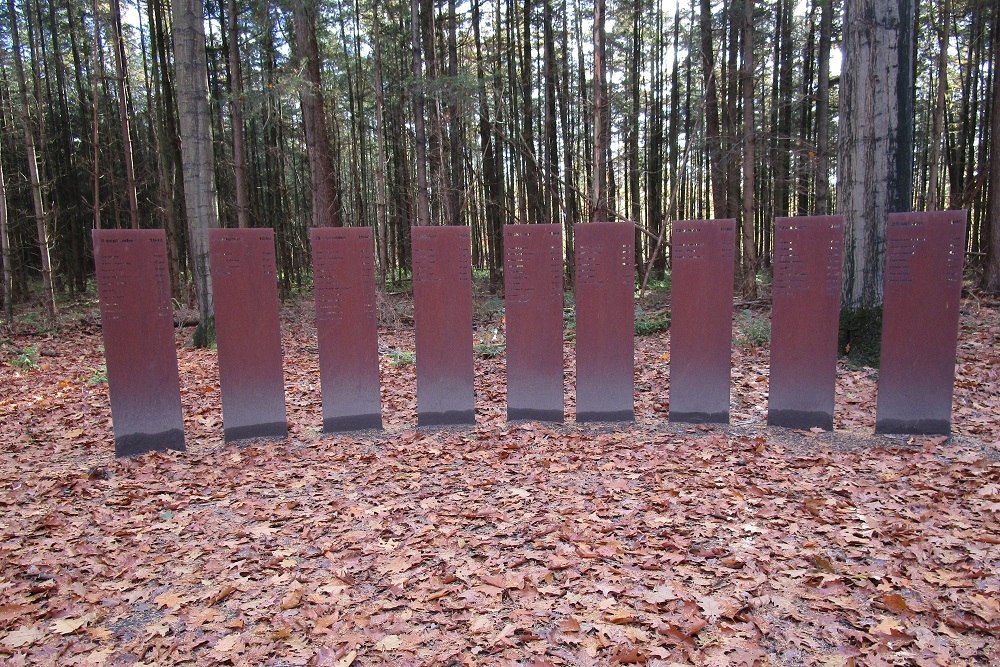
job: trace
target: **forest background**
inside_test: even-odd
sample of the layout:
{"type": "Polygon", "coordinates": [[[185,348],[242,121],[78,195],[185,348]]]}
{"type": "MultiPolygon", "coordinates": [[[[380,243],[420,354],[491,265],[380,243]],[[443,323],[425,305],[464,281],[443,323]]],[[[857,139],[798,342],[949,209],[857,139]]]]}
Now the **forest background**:
{"type": "Polygon", "coordinates": [[[281,288],[285,294],[310,282],[308,227],[315,225],[372,225],[381,281],[407,281],[411,264],[409,234],[411,224],[463,224],[473,228],[473,264],[495,289],[501,284],[503,223],[555,222],[563,225],[567,280],[573,276],[573,223],[616,219],[635,223],[638,276],[668,276],[671,220],[734,216],[740,223],[737,290],[752,298],[772,262],[772,222],[776,216],[841,212],[848,216],[846,306],[878,305],[886,211],[968,208],[967,267],[986,289],[1000,290],[999,202],[1000,120],[996,75],[1000,68],[1000,12],[990,0],[847,0],[691,0],[596,0],[349,1],[141,0],[7,0],[0,34],[0,132],[5,312],[10,316],[15,303],[56,308],[56,295],[86,293],[94,270],[89,230],[96,227],[159,227],[167,230],[174,295],[182,302],[210,301],[205,266],[205,229],[218,225],[274,227],[281,288]]]}

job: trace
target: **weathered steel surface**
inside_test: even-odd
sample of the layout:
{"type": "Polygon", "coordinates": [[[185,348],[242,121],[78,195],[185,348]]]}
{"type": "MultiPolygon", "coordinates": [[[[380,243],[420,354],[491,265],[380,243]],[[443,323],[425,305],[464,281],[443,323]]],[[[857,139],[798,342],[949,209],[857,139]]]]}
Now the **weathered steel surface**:
{"type": "Polygon", "coordinates": [[[955,369],[967,212],[962,210],[923,213],[891,213],[888,220],[884,294],[883,325],[877,406],[876,432],[884,433],[950,434],[951,414],[955,369]]]}
{"type": "Polygon", "coordinates": [[[273,230],[262,228],[246,229],[213,229],[209,231],[210,261],[214,301],[225,440],[230,441],[260,437],[284,437],[287,433],[283,380],[279,308],[273,230]]]}
{"type": "Polygon", "coordinates": [[[175,346],[165,233],[161,230],[93,230],[95,262],[112,414],[116,456],[128,456],[152,450],[185,450],[176,350],[175,346]]]}
{"type": "Polygon", "coordinates": [[[673,228],[671,301],[672,305],[669,416],[671,421],[698,423],[729,423],[732,322],[732,298],[736,223],[734,219],[675,221],[673,228]]]}
{"type": "Polygon", "coordinates": [[[473,323],[470,228],[455,226],[441,227],[412,227],[413,278],[417,389],[418,427],[474,424],[474,373],[472,335],[473,323]]]}
{"type": "Polygon", "coordinates": [[[803,216],[776,218],[774,237],[774,269],[768,416],[769,425],[806,429],[816,427],[832,431],[833,421],[844,229],[842,216],[803,216]]]}
{"type": "Polygon", "coordinates": [[[556,224],[504,225],[504,260],[507,384],[507,420],[532,420],[562,422],[564,418],[563,393],[563,280],[561,225],[556,224]]]}
{"type": "Polygon", "coordinates": [[[377,315],[374,260],[374,237],[371,227],[349,228],[324,227],[311,229],[316,318],[323,403],[323,431],[334,432],[382,428],[380,405],[377,315]]]}
{"type": "Polygon", "coordinates": [[[634,308],[633,301],[635,273],[634,256],[634,228],[632,224],[614,223],[584,223],[575,225],[576,253],[576,418],[577,422],[598,421],[634,421],[634,308]]]}

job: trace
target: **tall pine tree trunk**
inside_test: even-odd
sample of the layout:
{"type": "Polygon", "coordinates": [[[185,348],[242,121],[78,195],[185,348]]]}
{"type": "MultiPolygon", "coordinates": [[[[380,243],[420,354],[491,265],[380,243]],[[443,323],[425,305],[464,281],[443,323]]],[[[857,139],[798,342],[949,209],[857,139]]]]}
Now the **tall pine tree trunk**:
{"type": "Polygon", "coordinates": [[[341,226],[339,191],[327,129],[316,30],[317,6],[314,0],[297,0],[293,5],[293,18],[295,30],[295,45],[296,55],[304,70],[304,85],[300,96],[312,184],[313,226],[341,226]]]}
{"type": "Polygon", "coordinates": [[[743,109],[743,127],[744,145],[742,169],[743,173],[742,214],[742,268],[743,280],[742,291],[745,298],[755,299],[757,295],[756,279],[757,257],[754,233],[755,213],[755,135],[753,71],[753,0],[744,0],[744,8],[742,32],[742,69],[740,74],[743,109]]]}
{"type": "Polygon", "coordinates": [[[209,263],[208,230],[219,226],[214,153],[209,105],[207,60],[205,49],[204,14],[202,0],[173,0],[173,37],[175,54],[177,101],[183,182],[188,231],[190,268],[195,287],[200,319],[192,341],[195,347],[210,347],[215,339],[214,311],[209,263]]]}
{"type": "Polygon", "coordinates": [[[841,96],[838,168],[838,210],[845,218],[843,314],[841,320],[841,345],[855,360],[871,363],[877,360],[880,335],[886,231],[888,212],[908,210],[911,197],[913,88],[911,51],[914,26],[913,0],[845,0],[844,57],[841,78],[841,96]]]}
{"type": "Polygon", "coordinates": [[[941,9],[941,23],[940,46],[938,55],[937,90],[933,113],[930,150],[928,160],[927,200],[926,205],[927,210],[936,210],[940,208],[942,200],[939,190],[939,171],[944,129],[944,118],[946,110],[948,49],[950,37],[950,24],[951,4],[950,0],[945,0],[941,9]]]}
{"type": "Polygon", "coordinates": [[[385,125],[385,96],[383,80],[383,65],[380,27],[381,17],[378,9],[373,8],[374,92],[376,127],[375,126],[377,152],[375,171],[376,181],[375,185],[377,237],[379,241],[379,279],[382,286],[386,284],[389,271],[389,242],[387,204],[385,125]]]}
{"type": "Polygon", "coordinates": [[[21,45],[17,17],[14,0],[7,0],[10,32],[14,54],[15,70],[21,105],[21,117],[36,226],[37,242],[40,255],[41,273],[44,295],[44,303],[50,322],[54,323],[56,314],[55,298],[50,256],[50,245],[36,149],[36,142],[32,110],[38,105],[30,105],[23,61],[21,53],[21,45]]]}
{"type": "Polygon", "coordinates": [[[981,286],[986,290],[995,293],[1000,293],[1000,12],[994,12],[993,38],[993,59],[992,70],[994,74],[990,129],[989,198],[989,233],[986,264],[981,286]]]}
{"type": "Polygon", "coordinates": [[[605,44],[606,40],[605,15],[606,5],[605,0],[596,0],[593,29],[594,49],[593,96],[593,130],[594,134],[593,155],[593,170],[591,182],[591,222],[602,222],[610,220],[610,205],[607,192],[607,168],[606,161],[609,139],[608,134],[606,88],[606,53],[605,44]]]}
{"type": "Polygon", "coordinates": [[[10,323],[13,318],[13,273],[11,261],[10,243],[8,229],[8,211],[7,206],[6,183],[2,166],[2,156],[0,156],[0,253],[0,261],[3,267],[3,282],[2,293],[4,318],[10,323]]]}
{"type": "Polygon", "coordinates": [[[122,138],[122,151],[126,182],[126,193],[128,200],[130,225],[132,229],[138,229],[140,225],[132,140],[131,135],[131,126],[128,101],[129,93],[128,82],[127,63],[122,32],[120,0],[112,0],[112,33],[114,40],[116,75],[116,80],[118,88],[118,104],[122,138]]]}
{"type": "Polygon", "coordinates": [[[829,129],[830,125],[829,110],[830,45],[832,36],[832,0],[818,0],[821,8],[819,47],[816,113],[816,144],[817,148],[815,185],[816,189],[816,214],[825,216],[829,211],[829,129]]]}
{"type": "Polygon", "coordinates": [[[233,162],[235,181],[235,202],[237,225],[241,228],[248,227],[249,200],[246,170],[246,154],[244,134],[244,100],[239,47],[239,25],[235,0],[228,0],[228,10],[230,15],[228,49],[232,122],[233,162]]]}
{"type": "Polygon", "coordinates": [[[413,87],[412,93],[413,101],[416,173],[417,224],[423,226],[430,224],[430,212],[427,169],[427,142],[425,122],[425,99],[420,18],[420,0],[410,0],[411,40],[413,87]]]}

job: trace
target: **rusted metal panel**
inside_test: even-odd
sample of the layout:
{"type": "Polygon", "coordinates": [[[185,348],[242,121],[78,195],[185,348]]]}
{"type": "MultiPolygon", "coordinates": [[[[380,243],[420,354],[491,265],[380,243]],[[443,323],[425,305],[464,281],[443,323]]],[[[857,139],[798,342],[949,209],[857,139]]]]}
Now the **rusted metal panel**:
{"type": "Polygon", "coordinates": [[[950,434],[951,414],[955,370],[967,211],[962,210],[922,213],[891,213],[888,219],[884,292],[883,324],[877,406],[876,432],[883,433],[950,434]]]}
{"type": "Polygon", "coordinates": [[[561,226],[557,224],[504,225],[504,267],[507,377],[507,419],[562,422],[564,418],[563,391],[563,276],[561,226]]]}
{"type": "Polygon", "coordinates": [[[475,424],[474,404],[473,321],[470,228],[455,226],[427,227],[412,227],[413,278],[417,389],[418,427],[475,424]]]}
{"type": "Polygon", "coordinates": [[[696,423],[729,423],[734,260],[736,222],[732,219],[710,220],[679,221],[674,223],[672,241],[671,340],[669,417],[672,421],[696,423]]]}
{"type": "Polygon", "coordinates": [[[768,419],[770,425],[805,429],[817,427],[832,431],[833,421],[844,229],[842,216],[802,216],[798,217],[780,217],[775,220],[774,245],[774,268],[768,419]]]}
{"type": "Polygon", "coordinates": [[[288,435],[285,409],[278,293],[273,230],[264,228],[209,230],[210,262],[214,302],[225,441],[262,437],[280,438],[288,435]]]}
{"type": "Polygon", "coordinates": [[[634,228],[632,224],[614,223],[584,223],[575,225],[576,255],[576,418],[577,422],[598,421],[634,421],[634,307],[633,300],[635,281],[634,246],[634,228]]]}
{"type": "Polygon", "coordinates": [[[377,315],[374,260],[374,235],[371,227],[347,228],[324,227],[311,229],[311,239],[314,276],[314,291],[323,403],[323,431],[334,432],[382,428],[380,405],[377,315]]]}
{"type": "Polygon", "coordinates": [[[185,448],[165,233],[161,230],[93,230],[95,263],[112,414],[116,457],[129,456],[148,451],[185,448]]]}

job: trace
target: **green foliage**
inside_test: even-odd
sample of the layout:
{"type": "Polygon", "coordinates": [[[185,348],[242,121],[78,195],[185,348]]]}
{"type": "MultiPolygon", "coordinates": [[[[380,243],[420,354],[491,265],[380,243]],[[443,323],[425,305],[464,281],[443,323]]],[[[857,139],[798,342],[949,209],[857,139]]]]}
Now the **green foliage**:
{"type": "Polygon", "coordinates": [[[107,370],[106,364],[103,364],[93,370],[87,381],[87,385],[94,386],[108,383],[107,370]]]}
{"type": "Polygon", "coordinates": [[[416,360],[416,355],[414,351],[392,350],[387,353],[391,366],[398,368],[410,366],[414,365],[416,360]]]}
{"type": "Polygon", "coordinates": [[[650,277],[646,287],[647,292],[670,291],[672,283],[670,274],[669,273],[659,277],[650,277]]]}
{"type": "Polygon", "coordinates": [[[484,359],[492,359],[501,356],[505,350],[505,345],[503,342],[481,341],[474,346],[474,351],[477,356],[484,359]]]}
{"type": "Polygon", "coordinates": [[[10,362],[11,365],[20,370],[25,371],[32,370],[38,368],[38,362],[39,350],[37,346],[31,345],[23,348],[10,362]]]}
{"type": "Polygon", "coordinates": [[[638,336],[645,336],[666,331],[670,328],[671,318],[669,313],[656,314],[638,313],[635,319],[634,326],[634,333],[638,336]]]}
{"type": "Polygon", "coordinates": [[[20,324],[31,328],[37,332],[41,332],[45,329],[44,319],[38,311],[29,311],[17,316],[17,319],[20,324]]]}
{"type": "Polygon", "coordinates": [[[882,308],[867,307],[854,310],[843,308],[840,315],[838,349],[840,354],[847,357],[851,363],[857,366],[869,366],[875,368],[879,367],[882,323],[882,308]]]}
{"type": "Polygon", "coordinates": [[[770,320],[766,315],[753,313],[750,309],[746,309],[737,315],[737,327],[738,331],[737,344],[743,347],[761,347],[770,344],[770,320]]]}
{"type": "Polygon", "coordinates": [[[503,316],[505,308],[504,301],[501,297],[495,295],[491,295],[480,299],[476,299],[474,303],[474,318],[480,321],[485,320],[496,320],[503,316]]]}

